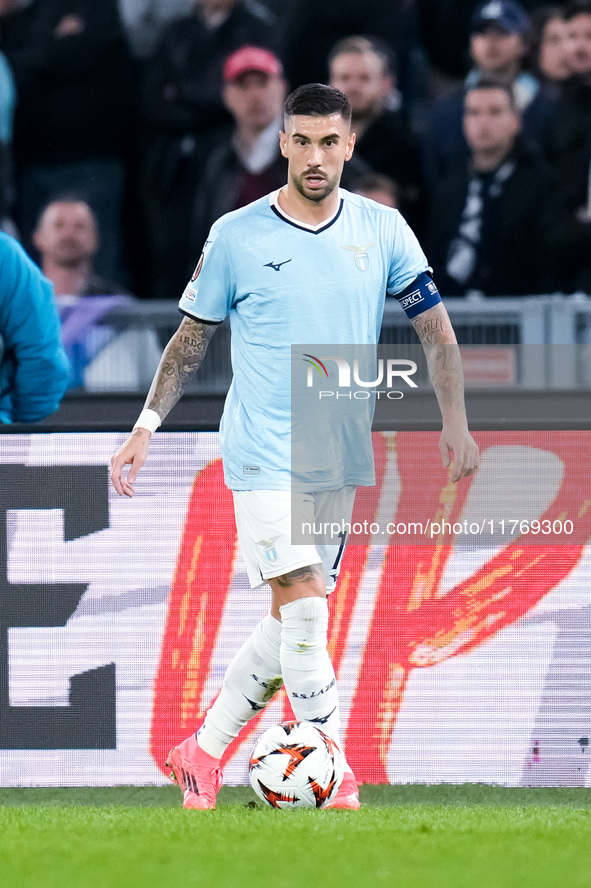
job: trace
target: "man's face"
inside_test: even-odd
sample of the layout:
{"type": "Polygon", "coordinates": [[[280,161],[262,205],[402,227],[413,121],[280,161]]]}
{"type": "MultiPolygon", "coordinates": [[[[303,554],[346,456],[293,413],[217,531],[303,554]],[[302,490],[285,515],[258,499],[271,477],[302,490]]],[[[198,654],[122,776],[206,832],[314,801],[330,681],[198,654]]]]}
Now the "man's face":
{"type": "Polygon", "coordinates": [[[44,259],[49,259],[57,265],[65,267],[74,267],[81,262],[92,260],[98,247],[95,221],[88,205],[83,202],[55,202],[47,208],[34,235],[34,243],[44,259]]]}
{"type": "Polygon", "coordinates": [[[541,71],[548,77],[554,80],[563,80],[571,74],[567,56],[568,40],[568,24],[559,16],[549,19],[543,29],[542,38],[540,43],[538,64],[541,71]]]}
{"type": "Polygon", "coordinates": [[[351,133],[349,125],[339,113],[327,116],[295,115],[286,119],[285,131],[280,134],[280,144],[282,155],[288,159],[288,173],[290,182],[302,196],[315,203],[320,203],[338,188],[344,164],[352,156],[356,134],[351,133]]]}
{"type": "Polygon", "coordinates": [[[520,128],[520,119],[513,109],[509,97],[503,89],[489,88],[471,90],[465,98],[463,122],[464,132],[470,148],[474,151],[493,151],[501,153],[508,153],[520,128]]]}
{"type": "Polygon", "coordinates": [[[235,80],[224,85],[223,97],[225,104],[233,116],[239,129],[246,128],[257,132],[261,132],[280,116],[285,95],[285,82],[281,77],[257,71],[248,71],[235,80]]]}
{"type": "Polygon", "coordinates": [[[567,44],[566,49],[568,66],[573,74],[583,76],[591,75],[591,15],[583,13],[571,19],[567,24],[567,44]]]}
{"type": "Polygon", "coordinates": [[[525,45],[522,38],[519,34],[509,33],[494,25],[490,25],[483,31],[472,34],[470,40],[470,55],[476,66],[482,71],[493,74],[497,72],[502,73],[506,68],[519,62],[525,53],[525,45]]]}
{"type": "Polygon", "coordinates": [[[384,64],[378,55],[372,52],[359,53],[353,52],[344,52],[333,59],[330,70],[330,85],[344,92],[351,104],[354,117],[363,117],[377,113],[383,108],[385,99],[393,85],[393,78],[384,68],[384,64]]]}

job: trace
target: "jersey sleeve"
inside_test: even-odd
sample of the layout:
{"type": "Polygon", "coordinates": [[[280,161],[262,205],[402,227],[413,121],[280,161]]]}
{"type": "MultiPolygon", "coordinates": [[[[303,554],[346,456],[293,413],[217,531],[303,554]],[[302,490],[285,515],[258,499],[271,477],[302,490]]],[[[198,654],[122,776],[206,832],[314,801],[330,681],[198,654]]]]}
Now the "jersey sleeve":
{"type": "Polygon", "coordinates": [[[222,323],[234,302],[236,289],[235,277],[230,256],[222,233],[216,224],[211,229],[196,267],[179,301],[179,309],[185,314],[198,320],[214,323],[222,323]]]}
{"type": "Polygon", "coordinates": [[[391,296],[399,296],[420,274],[430,270],[426,257],[414,233],[401,215],[397,212],[394,217],[396,221],[393,234],[393,242],[388,280],[387,293],[391,296]]]}

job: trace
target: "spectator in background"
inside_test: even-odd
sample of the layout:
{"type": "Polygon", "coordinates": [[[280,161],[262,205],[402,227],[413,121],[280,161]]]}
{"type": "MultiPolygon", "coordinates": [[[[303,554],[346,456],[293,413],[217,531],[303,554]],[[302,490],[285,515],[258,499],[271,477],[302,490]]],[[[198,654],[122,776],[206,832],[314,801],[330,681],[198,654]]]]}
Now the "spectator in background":
{"type": "Polygon", "coordinates": [[[549,132],[547,147],[548,157],[558,176],[557,206],[551,244],[558,269],[558,288],[566,292],[582,290],[591,295],[591,0],[567,3],[564,14],[567,25],[567,59],[572,75],[565,83],[549,132]]]}
{"type": "Polygon", "coordinates": [[[33,242],[41,258],[41,270],[52,283],[56,296],[100,296],[126,294],[125,287],[95,274],[94,265],[100,242],[97,220],[88,203],[75,195],[64,195],[55,198],[43,209],[33,235],[33,242]]]}
{"type": "Polygon", "coordinates": [[[356,134],[355,154],[364,160],[372,170],[388,176],[398,184],[400,207],[417,233],[421,231],[422,214],[421,210],[422,180],[421,156],[418,141],[410,129],[400,108],[395,107],[395,76],[392,69],[391,56],[385,44],[375,38],[352,36],[337,43],[330,53],[328,62],[331,85],[341,90],[352,104],[352,129],[356,134]]]}
{"type": "Polygon", "coordinates": [[[520,116],[510,86],[483,81],[467,89],[464,102],[463,126],[470,153],[469,159],[462,158],[435,188],[430,211],[426,249],[442,294],[452,296],[476,292],[489,296],[506,296],[544,293],[553,289],[547,260],[549,231],[553,221],[551,201],[555,183],[539,150],[529,145],[520,134],[520,116]]]}
{"type": "MultiPolygon", "coordinates": [[[[449,83],[457,84],[457,80],[465,78],[470,66],[470,61],[467,54],[467,48],[471,31],[471,20],[479,0],[411,0],[417,9],[420,41],[430,68],[437,80],[441,77],[449,83]]],[[[537,8],[545,4],[546,0],[522,0],[522,6],[530,14],[537,8]]],[[[434,91],[433,95],[443,95],[434,91]]]]}
{"type": "Polygon", "coordinates": [[[549,159],[561,172],[567,173],[573,162],[579,160],[580,152],[586,148],[591,130],[591,0],[576,0],[567,5],[564,12],[567,29],[567,61],[571,74],[566,82],[559,102],[552,117],[546,143],[549,159]]]}
{"type": "Polygon", "coordinates": [[[121,285],[98,276],[93,266],[100,239],[97,221],[89,205],[75,194],[58,196],[44,208],[34,233],[34,240],[41,257],[43,272],[54,286],[62,327],[62,339],[70,364],[69,388],[83,386],[87,389],[102,388],[132,390],[140,388],[143,382],[142,371],[149,373],[157,366],[161,350],[155,332],[148,326],[126,327],[125,322],[109,323],[109,317],[113,312],[128,306],[134,301],[121,285]]]}
{"type": "Polygon", "coordinates": [[[399,190],[396,182],[389,177],[379,173],[370,172],[359,178],[351,189],[356,193],[392,208],[399,209],[399,204],[398,194],[399,190]]]}
{"type": "MultiPolygon", "coordinates": [[[[416,0],[420,38],[431,74],[438,80],[457,85],[466,75],[471,64],[466,52],[470,36],[470,21],[476,5],[475,0],[416,0]]],[[[431,94],[438,97],[444,93],[439,88],[431,89],[431,94]]]]}
{"type": "Polygon", "coordinates": [[[19,98],[15,115],[14,146],[17,182],[17,222],[23,242],[29,251],[32,247],[31,236],[41,209],[55,192],[74,189],[82,194],[97,215],[103,236],[97,265],[102,273],[111,276],[118,274],[125,161],[128,142],[134,131],[133,71],[115,0],[37,0],[23,9],[13,10],[2,19],[2,45],[14,72],[19,98]]]}
{"type": "Polygon", "coordinates": [[[351,35],[380,35],[390,51],[401,57],[404,52],[409,30],[412,26],[412,5],[406,0],[307,0],[291,0],[283,22],[283,45],[282,54],[288,81],[293,89],[307,82],[326,82],[329,75],[327,63],[331,49],[339,41],[351,35]]]}
{"type": "Polygon", "coordinates": [[[68,361],[61,342],[59,321],[50,283],[41,273],[14,238],[0,232],[0,423],[36,422],[56,411],[66,388],[69,372],[68,361]]]}
{"type": "Polygon", "coordinates": [[[128,36],[131,49],[135,58],[142,61],[150,57],[154,51],[164,27],[173,20],[189,15],[195,0],[118,0],[120,15],[128,36]]]}
{"type": "MultiPolygon", "coordinates": [[[[223,214],[243,206],[283,186],[287,173],[287,162],[280,150],[279,133],[283,128],[283,105],[287,87],[280,60],[271,51],[261,47],[247,45],[239,49],[226,60],[223,70],[224,83],[223,100],[235,123],[234,128],[219,138],[219,144],[212,152],[206,162],[196,201],[192,240],[193,246],[193,263],[188,273],[193,270],[195,257],[202,248],[212,224],[223,214]]],[[[342,176],[343,187],[350,188],[355,180],[367,171],[367,165],[354,155],[347,163],[342,176]]]]}
{"type": "Polygon", "coordinates": [[[195,206],[195,220],[193,232],[194,255],[199,255],[211,226],[221,215],[245,205],[283,186],[286,174],[286,162],[280,151],[278,134],[283,129],[282,110],[286,94],[286,85],[280,60],[269,50],[254,46],[243,46],[226,60],[223,70],[223,100],[235,123],[234,128],[212,153],[205,164],[204,173],[195,206]]]}
{"type": "Polygon", "coordinates": [[[567,54],[567,37],[568,27],[564,17],[564,11],[562,7],[556,6],[542,6],[533,12],[531,18],[532,37],[529,55],[529,67],[538,78],[557,93],[561,84],[571,75],[567,54]]]}
{"type": "Polygon", "coordinates": [[[242,45],[249,44],[273,49],[277,40],[274,18],[266,9],[247,0],[195,0],[191,15],[173,22],[165,29],[157,49],[147,66],[143,100],[144,117],[148,128],[142,192],[147,222],[153,296],[160,298],[178,298],[186,283],[186,270],[192,259],[190,232],[194,205],[203,165],[220,132],[231,125],[232,119],[222,100],[222,70],[225,59],[242,45]]]}
{"type": "MultiPolygon", "coordinates": [[[[530,25],[529,17],[522,6],[514,0],[488,0],[477,8],[471,20],[469,52],[474,66],[466,78],[465,87],[472,87],[482,78],[512,86],[525,133],[536,140],[542,139],[553,105],[551,95],[534,75],[522,68],[529,43],[530,25]]],[[[429,185],[433,185],[450,167],[455,158],[469,154],[462,127],[463,107],[463,88],[435,102],[428,117],[424,141],[425,171],[429,185]]]]}

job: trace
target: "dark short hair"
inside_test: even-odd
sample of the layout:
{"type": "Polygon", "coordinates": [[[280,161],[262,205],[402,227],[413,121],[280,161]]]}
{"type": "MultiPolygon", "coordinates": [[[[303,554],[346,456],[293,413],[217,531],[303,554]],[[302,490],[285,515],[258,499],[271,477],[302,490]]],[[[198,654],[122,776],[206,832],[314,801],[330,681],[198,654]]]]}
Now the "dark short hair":
{"type": "Polygon", "coordinates": [[[533,10],[530,16],[531,26],[531,37],[528,55],[526,61],[529,68],[539,75],[539,60],[540,52],[544,37],[544,32],[546,27],[549,22],[557,19],[564,21],[564,8],[556,5],[544,5],[533,10]]]}
{"type": "Polygon", "coordinates": [[[373,54],[379,58],[382,64],[384,73],[392,73],[396,65],[394,53],[387,43],[379,38],[362,35],[353,35],[344,38],[335,44],[331,50],[328,57],[328,66],[330,68],[334,60],[339,56],[347,53],[362,55],[369,53],[373,54]]]}
{"type": "Polygon", "coordinates": [[[519,114],[515,93],[512,85],[508,83],[485,77],[479,77],[476,81],[465,88],[464,93],[464,99],[472,92],[476,90],[488,89],[490,90],[495,89],[500,90],[508,96],[511,109],[515,113],[519,114]]]}
{"type": "Polygon", "coordinates": [[[591,0],[572,0],[568,2],[563,9],[563,16],[565,21],[569,21],[579,15],[591,15],[591,0]]]}
{"type": "Polygon", "coordinates": [[[289,95],[284,104],[284,113],[285,119],[296,115],[315,116],[329,116],[335,114],[340,114],[346,122],[350,123],[352,114],[351,105],[346,95],[336,88],[320,83],[311,83],[300,86],[289,95]]]}
{"type": "Polygon", "coordinates": [[[44,215],[48,208],[54,204],[71,203],[80,203],[85,204],[88,208],[98,232],[98,222],[96,214],[88,200],[87,196],[81,192],[76,190],[63,190],[65,191],[54,192],[46,202],[38,213],[35,229],[39,228],[44,215]]]}

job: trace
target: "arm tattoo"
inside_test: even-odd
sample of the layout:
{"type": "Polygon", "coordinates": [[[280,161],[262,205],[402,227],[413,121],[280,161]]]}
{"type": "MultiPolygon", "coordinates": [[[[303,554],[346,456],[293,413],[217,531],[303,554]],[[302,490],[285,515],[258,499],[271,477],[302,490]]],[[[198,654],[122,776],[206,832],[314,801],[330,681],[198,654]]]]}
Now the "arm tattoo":
{"type": "Polygon", "coordinates": [[[156,411],[163,420],[180,398],[186,388],[187,384],[199,368],[204,358],[209,343],[216,329],[216,325],[204,323],[185,317],[181,323],[176,334],[172,337],[165,349],[145,403],[145,407],[156,411]]]}
{"type": "Polygon", "coordinates": [[[453,411],[465,411],[463,370],[459,348],[447,314],[440,306],[436,306],[411,320],[424,348],[428,365],[430,378],[442,412],[453,411]]]}
{"type": "Polygon", "coordinates": [[[286,588],[291,586],[298,582],[306,581],[312,578],[317,578],[324,579],[324,574],[321,564],[312,564],[289,572],[275,578],[279,586],[286,588]]]}
{"type": "Polygon", "coordinates": [[[419,337],[424,347],[433,345],[439,342],[443,342],[444,325],[442,318],[437,316],[424,319],[422,315],[419,315],[411,321],[411,322],[419,337]]]}

